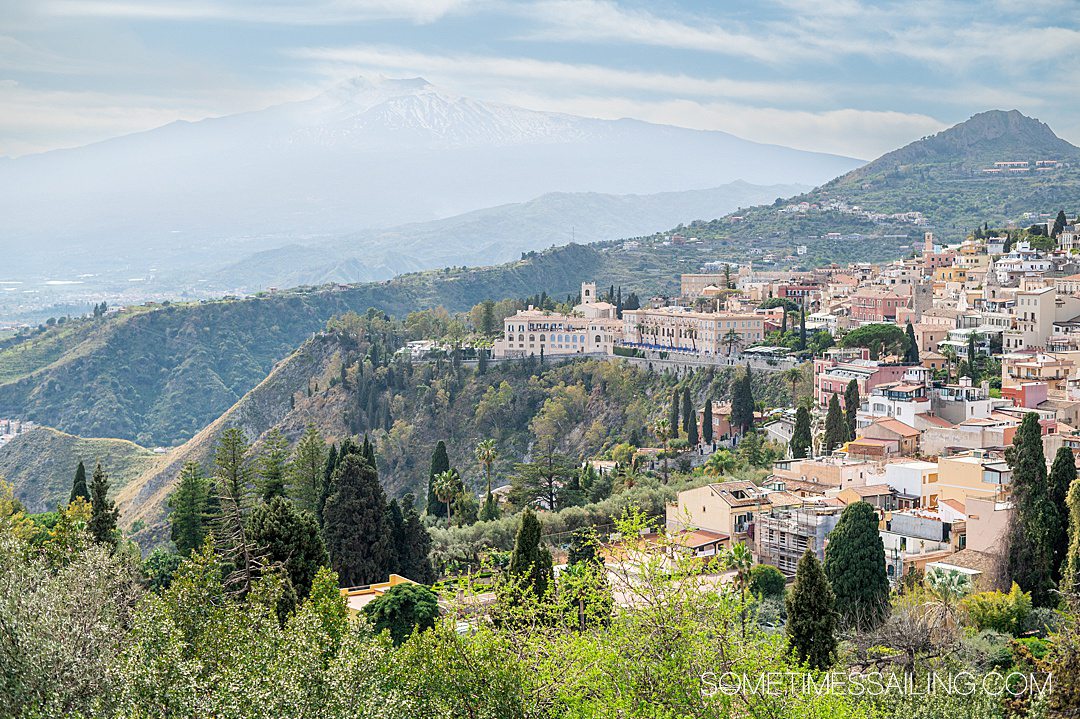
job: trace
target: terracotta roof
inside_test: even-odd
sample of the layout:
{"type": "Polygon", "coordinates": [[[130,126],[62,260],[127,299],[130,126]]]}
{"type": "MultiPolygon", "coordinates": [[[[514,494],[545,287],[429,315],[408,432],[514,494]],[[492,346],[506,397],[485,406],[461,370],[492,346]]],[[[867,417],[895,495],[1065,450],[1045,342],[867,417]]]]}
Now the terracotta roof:
{"type": "Polygon", "coordinates": [[[948,428],[953,427],[953,424],[941,417],[927,413],[921,413],[914,415],[918,418],[930,424],[932,424],[938,427],[948,428]]]}
{"type": "Polygon", "coordinates": [[[715,543],[721,541],[725,541],[729,539],[729,535],[723,533],[702,529],[696,529],[694,530],[685,530],[679,533],[675,536],[675,540],[679,543],[689,547],[694,548],[715,543]]]}
{"type": "Polygon", "coordinates": [[[900,421],[892,418],[885,418],[874,421],[873,424],[883,427],[902,436],[906,437],[919,436],[919,431],[900,421]]]}
{"type": "Polygon", "coordinates": [[[948,506],[954,510],[962,514],[966,515],[966,511],[964,503],[958,500],[954,499],[943,499],[940,503],[948,506]]]}
{"type": "Polygon", "coordinates": [[[876,485],[849,487],[846,491],[851,491],[861,497],[873,497],[887,495],[893,493],[893,489],[888,485],[883,484],[881,485],[876,485]]]}

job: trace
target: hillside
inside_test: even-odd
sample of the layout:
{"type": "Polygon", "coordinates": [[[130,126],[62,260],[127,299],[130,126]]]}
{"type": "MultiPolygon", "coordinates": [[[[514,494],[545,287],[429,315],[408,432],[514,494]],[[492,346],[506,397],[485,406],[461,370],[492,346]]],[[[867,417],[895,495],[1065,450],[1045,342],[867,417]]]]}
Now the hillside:
{"type": "MultiPolygon", "coordinates": [[[[355,316],[306,342],[238,402],[191,439],[127,484],[118,496],[124,524],[144,520],[143,546],[161,539],[166,499],[184,462],[195,461],[209,469],[217,439],[227,427],[240,427],[257,447],[269,430],[277,428],[294,444],[312,423],[330,443],[352,435],[369,434],[375,444],[382,483],[393,497],[409,492],[424,497],[431,452],[438,440],[446,440],[451,461],[474,491],[482,487],[482,473],[472,451],[478,440],[495,438],[500,456],[495,468],[502,484],[518,462],[527,461],[540,434],[555,432],[559,450],[573,460],[595,454],[634,435],[648,439],[648,425],[667,408],[674,387],[688,386],[696,404],[706,397],[727,398],[734,371],[731,367],[705,370],[684,377],[652,372],[619,360],[576,359],[557,363],[514,362],[492,365],[485,374],[449,361],[413,364],[403,360],[373,360],[372,343],[384,348],[376,354],[381,358],[406,339],[402,324],[355,316]]],[[[771,404],[788,400],[791,386],[774,375],[758,375],[758,398],[771,404]]]]}
{"type": "Polygon", "coordinates": [[[811,245],[815,237],[826,232],[873,234],[904,234],[916,239],[924,229],[931,229],[945,241],[957,241],[984,221],[993,226],[1024,225],[1034,221],[1027,214],[1054,213],[1080,205],[1080,149],[1057,137],[1047,125],[1013,110],[1008,112],[995,110],[977,114],[965,122],[888,153],[809,192],[774,206],[760,206],[741,213],[743,219],[732,226],[730,237],[803,238],[811,245]],[[866,218],[855,209],[883,214],[918,212],[925,217],[925,228],[897,218],[866,218]],[[995,162],[1027,162],[1030,170],[1014,172],[993,166],[995,162]],[[1044,170],[1034,170],[1036,161],[1059,161],[1062,166],[1044,170]],[[795,211],[801,201],[812,205],[809,210],[795,211]]]}
{"type": "MultiPolygon", "coordinates": [[[[389,281],[344,287],[304,288],[247,299],[163,305],[131,309],[118,315],[56,327],[23,342],[12,341],[0,350],[0,372],[7,365],[9,380],[0,384],[0,415],[21,417],[82,436],[107,436],[133,440],[145,446],[178,445],[194,436],[267,376],[272,367],[336,315],[375,307],[400,319],[415,310],[439,306],[461,312],[486,299],[523,298],[544,292],[559,299],[578,292],[582,280],[593,279],[603,285],[618,285],[643,297],[677,291],[679,273],[698,271],[705,261],[746,259],[749,247],[723,239],[673,246],[660,236],[641,241],[639,248],[623,248],[621,242],[585,246],[571,245],[529,255],[523,260],[487,268],[458,268],[405,275],[389,281]],[[26,343],[47,344],[62,331],[71,335],[63,352],[30,352],[26,343]]],[[[823,246],[831,258],[840,262],[853,253],[863,259],[896,255],[869,243],[849,246],[836,242],[823,246]]],[[[712,236],[707,223],[691,227],[707,238],[712,236]]]]}
{"type": "Polygon", "coordinates": [[[37,428],[15,438],[0,448],[0,476],[14,485],[17,497],[32,513],[53,510],[58,503],[66,501],[69,495],[76,465],[83,460],[89,474],[98,461],[107,469],[113,493],[119,491],[131,481],[162,462],[162,458],[149,450],[124,440],[82,438],[47,428],[37,428]]]}
{"type": "Polygon", "coordinates": [[[650,234],[696,220],[720,217],[736,209],[791,196],[809,189],[803,185],[753,185],[740,181],[716,188],[644,195],[615,195],[596,193],[551,193],[529,201],[488,208],[440,220],[385,229],[353,233],[334,240],[308,244],[294,244],[249,255],[211,274],[207,286],[251,291],[271,287],[283,287],[330,282],[357,282],[379,280],[424,268],[452,265],[486,265],[510,261],[522,253],[573,240],[582,244],[650,234]]]}

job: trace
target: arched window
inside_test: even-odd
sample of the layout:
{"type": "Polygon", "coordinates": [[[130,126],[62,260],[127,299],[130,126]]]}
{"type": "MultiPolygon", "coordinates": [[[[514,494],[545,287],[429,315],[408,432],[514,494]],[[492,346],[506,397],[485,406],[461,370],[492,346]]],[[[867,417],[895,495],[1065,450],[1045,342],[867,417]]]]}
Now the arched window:
{"type": "Polygon", "coordinates": [[[596,344],[600,344],[601,342],[601,337],[600,335],[596,335],[595,338],[595,342],[596,344]]]}
{"type": "Polygon", "coordinates": [[[518,338],[518,342],[524,342],[524,335],[519,335],[518,338]]]}
{"type": "Polygon", "coordinates": [[[535,335],[530,334],[529,337],[529,341],[531,342],[535,342],[535,335]]]}
{"type": "Polygon", "coordinates": [[[545,335],[543,334],[542,333],[539,337],[539,339],[541,343],[545,342],[545,335]]]}

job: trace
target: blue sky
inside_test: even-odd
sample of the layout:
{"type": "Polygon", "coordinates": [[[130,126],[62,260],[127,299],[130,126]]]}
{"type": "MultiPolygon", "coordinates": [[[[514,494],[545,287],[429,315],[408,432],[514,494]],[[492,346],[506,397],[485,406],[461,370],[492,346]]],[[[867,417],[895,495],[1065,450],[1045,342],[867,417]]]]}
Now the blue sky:
{"type": "Polygon", "coordinates": [[[311,96],[339,80],[360,74],[424,78],[455,93],[534,108],[608,118],[629,117],[696,128],[724,130],[754,140],[869,158],[991,108],[1016,109],[1049,123],[1061,136],[1080,145],[1080,117],[1073,69],[1080,66],[1080,35],[1075,0],[865,2],[858,0],[773,0],[696,2],[616,0],[260,0],[0,0],[0,157],[73,146],[184,119],[227,114],[311,96]]]}

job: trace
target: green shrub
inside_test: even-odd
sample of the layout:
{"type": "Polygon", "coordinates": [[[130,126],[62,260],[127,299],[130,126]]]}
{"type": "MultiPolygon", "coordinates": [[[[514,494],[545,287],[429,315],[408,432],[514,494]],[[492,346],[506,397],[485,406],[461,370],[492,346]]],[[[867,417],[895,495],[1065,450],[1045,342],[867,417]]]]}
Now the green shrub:
{"type": "Polygon", "coordinates": [[[755,596],[772,597],[780,596],[785,592],[786,580],[783,574],[773,566],[761,564],[753,567],[750,573],[750,590],[755,596]]]}
{"type": "Polygon", "coordinates": [[[971,624],[981,630],[990,629],[1015,635],[1019,634],[1032,610],[1031,593],[1022,592],[1014,581],[1008,594],[998,591],[981,592],[965,598],[961,603],[971,624]]]}

